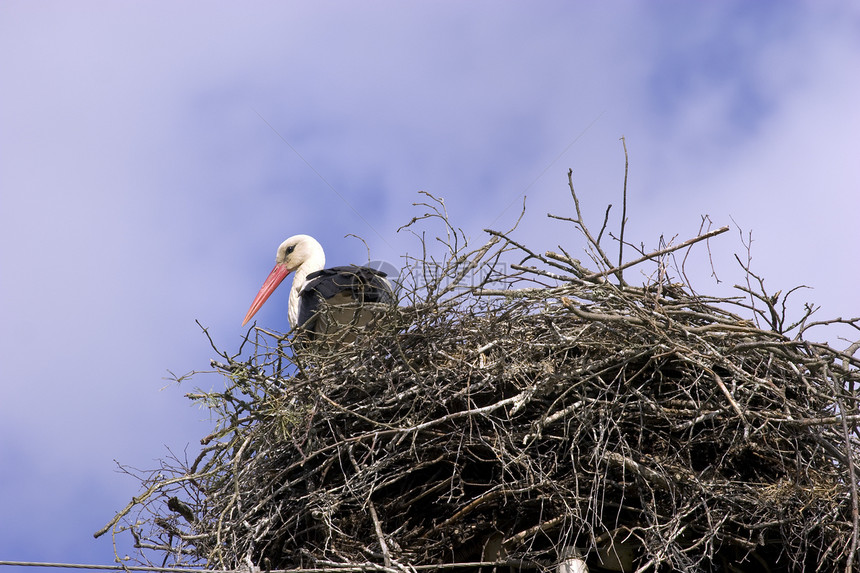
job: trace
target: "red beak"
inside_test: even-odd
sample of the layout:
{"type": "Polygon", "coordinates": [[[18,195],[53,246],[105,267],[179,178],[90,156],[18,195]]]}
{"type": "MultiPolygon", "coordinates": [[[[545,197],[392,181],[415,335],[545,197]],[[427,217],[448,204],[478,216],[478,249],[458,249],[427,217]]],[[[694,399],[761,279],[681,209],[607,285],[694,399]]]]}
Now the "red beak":
{"type": "Polygon", "coordinates": [[[268,276],[252,303],[250,308],[245,317],[242,326],[244,326],[258,311],[279,285],[291,271],[284,263],[278,263],[273,269],[268,276]]]}

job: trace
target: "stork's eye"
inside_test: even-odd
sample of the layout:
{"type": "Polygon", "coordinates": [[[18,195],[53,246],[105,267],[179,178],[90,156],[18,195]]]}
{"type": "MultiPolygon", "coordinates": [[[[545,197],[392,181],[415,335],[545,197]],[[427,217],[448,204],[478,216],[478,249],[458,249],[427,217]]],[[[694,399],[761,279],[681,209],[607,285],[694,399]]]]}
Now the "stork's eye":
{"type": "Polygon", "coordinates": [[[286,254],[289,255],[294,251],[295,247],[295,245],[289,245],[286,250],[286,254]]]}

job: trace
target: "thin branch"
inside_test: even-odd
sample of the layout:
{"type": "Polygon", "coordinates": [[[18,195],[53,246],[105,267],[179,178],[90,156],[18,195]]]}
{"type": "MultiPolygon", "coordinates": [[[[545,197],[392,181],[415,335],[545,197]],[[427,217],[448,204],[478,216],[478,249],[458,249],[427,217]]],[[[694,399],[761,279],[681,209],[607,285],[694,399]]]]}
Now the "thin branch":
{"type": "Polygon", "coordinates": [[[724,226],[719,229],[712,231],[686,241],[677,245],[654,251],[627,263],[600,272],[596,272],[584,277],[584,280],[592,280],[612,274],[618,274],[618,272],[643,262],[663,255],[689,246],[693,244],[710,238],[723,233],[729,230],[729,226],[724,226]]]}
{"type": "Polygon", "coordinates": [[[624,151],[625,165],[624,170],[623,193],[622,212],[620,225],[618,261],[617,265],[620,269],[623,263],[624,232],[627,220],[627,187],[629,162],[625,136],[620,138],[624,151]]]}

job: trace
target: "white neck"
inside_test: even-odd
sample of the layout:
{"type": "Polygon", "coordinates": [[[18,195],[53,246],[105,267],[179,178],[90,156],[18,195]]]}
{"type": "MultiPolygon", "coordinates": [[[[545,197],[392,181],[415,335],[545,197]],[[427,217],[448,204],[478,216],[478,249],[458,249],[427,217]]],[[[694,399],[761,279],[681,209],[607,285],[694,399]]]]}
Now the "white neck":
{"type": "Polygon", "coordinates": [[[308,274],[324,269],[325,265],[325,256],[321,246],[318,250],[314,249],[310,252],[308,257],[295,269],[292,286],[289,297],[288,318],[291,326],[295,327],[298,323],[299,309],[299,296],[306,283],[306,278],[308,274]]]}

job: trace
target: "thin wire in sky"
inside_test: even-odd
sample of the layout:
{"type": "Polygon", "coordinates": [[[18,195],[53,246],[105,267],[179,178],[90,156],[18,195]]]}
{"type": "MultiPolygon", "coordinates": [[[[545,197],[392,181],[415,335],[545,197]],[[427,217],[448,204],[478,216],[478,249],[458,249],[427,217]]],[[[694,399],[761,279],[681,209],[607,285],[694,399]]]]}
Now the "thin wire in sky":
{"type": "Polygon", "coordinates": [[[299,153],[297,149],[288,142],[262,115],[254,109],[255,112],[262,121],[290,148],[320,179],[378,236],[388,247],[393,249],[392,245],[387,241],[355,207],[324,178],[322,174],[318,171],[299,153]]]}
{"type": "Polygon", "coordinates": [[[537,176],[530,184],[526,186],[520,194],[512,199],[511,201],[488,226],[492,227],[514,203],[519,201],[538,180],[563,156],[564,156],[571,147],[588,132],[593,125],[603,116],[606,110],[604,110],[593,120],[566,146],[537,176]]]}

